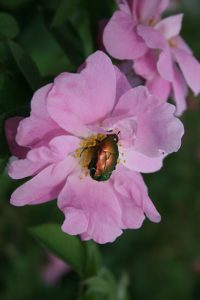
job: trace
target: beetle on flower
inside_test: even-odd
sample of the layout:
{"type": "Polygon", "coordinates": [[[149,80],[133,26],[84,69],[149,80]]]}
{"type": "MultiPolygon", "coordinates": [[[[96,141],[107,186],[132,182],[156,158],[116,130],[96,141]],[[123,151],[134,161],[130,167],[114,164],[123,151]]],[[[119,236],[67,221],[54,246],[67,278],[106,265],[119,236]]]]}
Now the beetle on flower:
{"type": "MultiPolygon", "coordinates": [[[[59,207],[65,215],[65,220],[62,226],[63,231],[73,235],[80,235],[83,240],[92,239],[99,243],[113,242],[121,233],[123,229],[130,228],[136,229],[142,225],[146,215],[151,221],[160,222],[160,216],[150,199],[144,182],[139,172],[154,172],[161,168],[164,157],[170,153],[178,150],[181,144],[181,138],[183,134],[183,125],[174,115],[175,107],[167,103],[162,103],[149,93],[146,87],[132,88],[125,77],[112,63],[108,56],[99,50],[88,58],[77,74],[63,73],[56,77],[53,83],[43,87],[35,93],[31,102],[31,112],[30,116],[20,121],[17,129],[16,142],[21,147],[26,147],[27,154],[11,162],[9,168],[9,175],[15,179],[31,176],[34,177],[18,188],[11,196],[11,204],[18,206],[42,203],[57,198],[59,207]],[[102,180],[98,180],[100,176],[102,180]]],[[[7,120],[6,127],[7,132],[12,132],[12,125],[16,126],[16,118],[7,120]]]]}

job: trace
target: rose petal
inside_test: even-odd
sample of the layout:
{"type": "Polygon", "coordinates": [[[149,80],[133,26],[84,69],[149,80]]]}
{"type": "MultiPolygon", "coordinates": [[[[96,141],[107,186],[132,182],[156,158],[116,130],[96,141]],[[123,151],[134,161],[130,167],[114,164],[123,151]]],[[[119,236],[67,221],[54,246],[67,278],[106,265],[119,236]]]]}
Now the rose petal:
{"type": "Polygon", "coordinates": [[[120,165],[114,173],[113,171],[113,175],[111,179],[111,183],[113,187],[117,194],[122,211],[122,218],[123,228],[140,228],[145,218],[144,212],[150,220],[154,222],[159,222],[161,218],[160,215],[149,198],[147,189],[142,177],[139,173],[133,172],[121,165],[120,165]]]}
{"type": "Polygon", "coordinates": [[[159,14],[163,13],[170,4],[170,0],[161,0],[160,3],[158,10],[158,12],[159,14]]]}
{"type": "Polygon", "coordinates": [[[92,239],[91,238],[87,233],[83,233],[82,235],[81,233],[81,240],[87,241],[92,239]]]}
{"type": "Polygon", "coordinates": [[[33,149],[29,151],[26,158],[13,161],[10,165],[8,171],[9,176],[14,179],[18,179],[34,175],[44,168],[50,164],[58,162],[61,160],[66,158],[72,152],[79,147],[80,140],[78,138],[71,136],[60,136],[55,138],[50,142],[48,147],[43,146],[38,148],[33,149]]]}
{"type": "MultiPolygon", "coordinates": [[[[125,74],[130,86],[129,89],[135,87],[139,86],[144,84],[144,82],[143,78],[142,78],[135,73],[133,66],[133,61],[127,60],[123,61],[121,61],[118,65],[118,67],[121,71],[124,75],[125,74]]],[[[128,90],[127,88],[124,92],[128,90]]]]}
{"type": "Polygon", "coordinates": [[[192,56],[193,52],[192,50],[189,46],[184,40],[181,36],[177,36],[173,38],[173,41],[176,46],[177,44],[177,48],[181,49],[188,53],[189,54],[191,54],[192,56]]]}
{"type": "Polygon", "coordinates": [[[171,81],[169,82],[173,81],[174,76],[173,69],[173,63],[171,54],[169,50],[169,49],[166,50],[161,52],[159,56],[159,58],[157,64],[157,69],[160,75],[166,80],[171,81]]]}
{"type": "Polygon", "coordinates": [[[138,86],[140,87],[133,88],[128,91],[124,94],[122,96],[119,100],[112,115],[113,117],[117,116],[130,117],[136,116],[139,114],[143,114],[147,112],[145,111],[151,111],[152,107],[157,105],[160,102],[154,97],[153,101],[151,98],[152,97],[149,93],[148,89],[147,88],[143,86],[138,86]]]}
{"type": "Polygon", "coordinates": [[[158,56],[154,50],[149,50],[144,56],[134,61],[134,69],[136,73],[137,74],[143,77],[148,80],[154,78],[157,74],[157,64],[158,56]]]}
{"type": "Polygon", "coordinates": [[[70,154],[75,150],[80,147],[80,142],[82,141],[78,138],[74,136],[69,135],[65,135],[63,136],[58,136],[51,140],[49,144],[49,146],[52,152],[56,154],[57,154],[60,159],[64,159],[66,156],[70,154]]]}
{"type": "Polygon", "coordinates": [[[137,31],[138,35],[142,37],[144,40],[147,46],[148,47],[152,49],[161,49],[163,50],[167,48],[167,43],[162,34],[157,30],[152,27],[144,25],[139,24],[137,27],[137,31]]]}
{"type": "Polygon", "coordinates": [[[185,79],[187,83],[192,90],[195,94],[196,96],[200,91],[200,64],[193,56],[181,49],[175,48],[173,48],[173,53],[177,62],[178,63],[180,68],[183,73],[185,79]]]}
{"type": "Polygon", "coordinates": [[[98,51],[91,55],[86,61],[86,67],[78,74],[63,73],[55,79],[54,85],[48,96],[47,103],[47,107],[50,115],[62,128],[76,135],[81,136],[88,131],[86,124],[100,121],[103,117],[111,111],[115,102],[116,90],[116,77],[115,70],[110,59],[102,51],[98,51]]]}
{"type": "Polygon", "coordinates": [[[26,155],[29,148],[19,146],[16,141],[17,128],[18,128],[20,121],[24,120],[23,119],[22,117],[12,117],[14,118],[10,118],[5,121],[5,131],[6,137],[11,154],[19,158],[24,158],[26,155]]]}
{"type": "Polygon", "coordinates": [[[154,78],[148,81],[147,81],[146,85],[150,93],[156,96],[160,101],[161,102],[166,102],[170,94],[171,88],[171,84],[160,76],[161,75],[156,75],[154,78]]]}
{"type": "Polygon", "coordinates": [[[188,91],[187,85],[183,76],[179,70],[175,65],[174,68],[174,79],[172,83],[174,97],[176,104],[176,115],[179,116],[185,111],[187,107],[186,98],[188,91]]]}
{"type": "Polygon", "coordinates": [[[142,40],[136,33],[134,28],[135,26],[132,17],[125,13],[121,11],[115,12],[105,28],[103,36],[103,42],[105,47],[109,54],[118,59],[135,59],[141,56],[145,53],[147,49],[144,42],[142,40]]]}
{"type": "Polygon", "coordinates": [[[83,211],[84,210],[74,208],[72,207],[68,207],[64,212],[66,217],[64,222],[62,226],[62,230],[67,233],[73,235],[81,234],[87,230],[88,226],[88,220],[86,216],[83,211]]]}
{"type": "Polygon", "coordinates": [[[131,15],[131,12],[132,0],[116,0],[118,6],[120,10],[130,15],[131,15]]]}
{"type": "MultiPolygon", "coordinates": [[[[8,171],[9,176],[14,179],[19,179],[34,175],[44,168],[48,166],[51,163],[47,161],[42,161],[34,162],[28,159],[19,159],[21,160],[16,160],[12,162],[9,166],[8,171]]],[[[41,152],[41,149],[40,150],[41,152]]],[[[37,151],[38,153],[38,150],[37,151]]]]}
{"type": "Polygon", "coordinates": [[[122,164],[127,167],[127,168],[136,172],[147,173],[151,173],[160,170],[163,164],[164,155],[160,155],[159,157],[149,157],[143,154],[133,150],[129,148],[124,148],[124,146],[121,150],[121,151],[123,154],[123,156],[121,160],[122,164]]]}
{"type": "Polygon", "coordinates": [[[171,39],[171,38],[176,36],[180,34],[182,24],[183,14],[176,14],[178,15],[171,16],[161,20],[160,22],[156,24],[154,28],[161,32],[165,37],[167,40],[171,39]]]}
{"type": "Polygon", "coordinates": [[[48,260],[46,264],[44,265],[42,265],[41,274],[40,274],[43,280],[46,284],[51,286],[56,284],[61,278],[61,277],[70,272],[71,269],[69,265],[65,262],[56,256],[55,256],[49,252],[48,255],[48,260]]]}
{"type": "MultiPolygon", "coordinates": [[[[98,182],[94,180],[88,176],[81,180],[76,174],[69,176],[66,184],[59,196],[58,201],[58,205],[61,210],[65,212],[68,207],[76,209],[82,210],[88,221],[88,228],[86,233],[93,239],[99,243],[113,242],[122,232],[120,228],[121,224],[121,210],[118,201],[109,184],[109,182],[98,182]]],[[[77,224],[79,231],[85,231],[85,221],[83,225],[81,222],[82,218],[81,216],[79,227],[77,224]]],[[[66,216],[67,219],[67,213],[66,216]]]]}
{"type": "Polygon", "coordinates": [[[137,151],[143,154],[151,157],[160,156],[160,152],[170,153],[178,150],[181,144],[181,138],[184,132],[182,123],[178,119],[174,117],[174,112],[175,108],[173,105],[166,103],[162,103],[148,92],[147,88],[143,87],[137,87],[130,90],[123,95],[120,99],[112,115],[123,115],[127,117],[130,116],[136,116],[137,124],[137,129],[134,147],[135,151],[137,151]]]}
{"type": "Polygon", "coordinates": [[[16,140],[19,145],[24,146],[29,146],[34,147],[40,145],[40,146],[47,145],[50,140],[57,134],[63,134],[63,130],[60,129],[57,125],[50,117],[46,109],[46,98],[52,87],[52,84],[48,84],[35,92],[31,101],[31,113],[30,117],[23,119],[20,123],[17,131],[16,140]]]}
{"type": "Polygon", "coordinates": [[[117,103],[120,98],[124,93],[130,89],[131,89],[131,87],[126,77],[119,69],[120,68],[115,67],[116,77],[116,100],[115,104],[117,103]]]}
{"type": "Polygon", "coordinates": [[[158,156],[162,153],[167,154],[178,151],[181,145],[181,139],[184,133],[184,129],[182,123],[176,118],[174,116],[175,107],[172,105],[167,103],[163,103],[153,109],[145,116],[141,117],[137,125],[137,130],[135,146],[135,150],[144,154],[151,157],[158,156]]]}
{"type": "Polygon", "coordinates": [[[53,164],[49,166],[43,170],[37,175],[15,190],[15,192],[11,195],[11,199],[10,203],[16,206],[21,206],[29,204],[37,204],[46,202],[55,199],[58,195],[63,186],[68,175],[71,170],[74,166],[74,160],[68,157],[67,159],[57,164],[53,164]]]}
{"type": "Polygon", "coordinates": [[[161,0],[134,0],[133,9],[135,13],[135,14],[142,24],[143,23],[147,23],[151,20],[159,13],[160,13],[159,9],[161,4],[161,0]]]}

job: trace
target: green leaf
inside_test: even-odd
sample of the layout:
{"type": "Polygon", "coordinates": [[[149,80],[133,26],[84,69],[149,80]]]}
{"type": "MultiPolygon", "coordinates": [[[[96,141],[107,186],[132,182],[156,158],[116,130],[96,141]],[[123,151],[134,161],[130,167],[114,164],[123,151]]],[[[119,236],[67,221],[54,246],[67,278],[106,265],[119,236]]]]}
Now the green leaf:
{"type": "Polygon", "coordinates": [[[61,25],[67,20],[68,20],[71,15],[78,10],[79,6],[78,5],[80,1],[81,0],[61,0],[55,14],[52,22],[52,26],[57,27],[61,25]]]}
{"type": "Polygon", "coordinates": [[[95,295],[97,294],[106,296],[106,299],[111,300],[118,300],[117,295],[117,284],[112,274],[108,269],[104,268],[100,270],[96,276],[93,276],[84,281],[84,282],[86,285],[87,286],[86,295],[95,295]]]}
{"type": "Polygon", "coordinates": [[[75,25],[71,20],[73,13],[76,13],[77,9],[80,5],[78,5],[79,0],[72,0],[64,1],[66,0],[61,0],[57,10],[49,27],[50,31],[65,53],[70,61],[74,64],[76,70],[85,59],[85,49],[83,41],[75,25]]]}
{"type": "Polygon", "coordinates": [[[35,64],[29,56],[23,49],[20,45],[10,40],[9,39],[8,44],[9,48],[18,67],[22,73],[26,80],[29,84],[33,91],[37,90],[43,83],[43,81],[39,72],[35,64]]]}
{"type": "Polygon", "coordinates": [[[23,77],[22,78],[18,72],[18,74],[13,72],[13,71],[8,70],[1,73],[0,71],[0,114],[5,113],[5,111],[7,115],[14,115],[15,113],[19,113],[20,115],[24,113],[24,109],[25,107],[29,108],[29,101],[31,97],[30,91],[28,86],[26,84],[23,77]]]}
{"type": "Polygon", "coordinates": [[[86,291],[84,294],[80,299],[81,300],[106,300],[104,299],[108,300],[110,299],[106,298],[105,299],[105,295],[94,293],[93,293],[86,291]]]}
{"type": "MultiPolygon", "coordinates": [[[[7,173],[8,173],[7,167],[8,163],[8,157],[7,157],[3,159],[0,159],[0,180],[1,184],[0,195],[0,205],[4,203],[7,204],[10,197],[10,196],[14,189],[18,187],[20,184],[21,183],[22,185],[23,181],[22,180],[16,181],[12,181],[14,180],[10,178],[7,173]]],[[[4,217],[6,218],[5,214],[4,217]]],[[[9,220],[6,221],[9,222],[9,220]]],[[[8,156],[8,151],[7,154],[8,156]]],[[[14,223],[14,220],[13,221],[14,223]]]]}
{"type": "Polygon", "coordinates": [[[69,235],[61,231],[60,225],[56,224],[44,224],[31,228],[30,231],[37,239],[57,256],[67,263],[76,271],[81,275],[83,271],[84,265],[84,249],[80,241],[77,237],[69,235]]]}
{"type": "Polygon", "coordinates": [[[44,16],[41,12],[37,12],[32,19],[31,23],[27,24],[26,29],[22,33],[20,37],[20,42],[27,50],[29,54],[36,64],[39,70],[43,77],[49,76],[53,77],[62,72],[66,71],[75,71],[75,68],[73,64],[66,55],[60,45],[52,34],[49,30],[47,19],[44,23],[44,16]]]}
{"type": "Polygon", "coordinates": [[[85,57],[85,51],[83,42],[78,32],[72,23],[71,23],[67,21],[65,23],[58,27],[51,26],[50,30],[54,37],[60,45],[62,49],[63,49],[67,56],[72,62],[76,68],[84,61],[85,57]]]}
{"type": "Polygon", "coordinates": [[[1,174],[4,170],[7,164],[7,157],[6,159],[4,158],[5,159],[0,159],[0,176],[1,174]]]}
{"type": "Polygon", "coordinates": [[[6,116],[6,113],[4,113],[0,115],[0,136],[1,142],[0,153],[0,157],[3,158],[7,157],[8,155],[8,151],[9,153],[7,143],[5,138],[4,125],[5,120],[6,116]]]}
{"type": "Polygon", "coordinates": [[[59,4],[60,0],[40,0],[40,2],[44,8],[49,10],[50,11],[56,11],[57,8],[59,4]]]}
{"type": "Polygon", "coordinates": [[[90,24],[91,31],[94,47],[95,50],[98,49],[98,40],[99,26],[99,22],[100,20],[110,18],[110,17],[112,14],[113,9],[115,2],[116,1],[104,0],[99,1],[89,0],[83,0],[83,5],[84,5],[87,12],[88,12],[88,16],[90,24]]]}
{"type": "Polygon", "coordinates": [[[19,29],[18,25],[16,21],[10,14],[2,12],[0,12],[0,35],[7,38],[15,38],[19,33],[19,29]]]}
{"type": "Polygon", "coordinates": [[[89,242],[85,242],[84,244],[86,251],[86,263],[84,273],[84,277],[89,277],[94,276],[97,274],[101,267],[101,256],[99,250],[97,246],[98,245],[91,241],[87,241],[89,242]]]}
{"type": "Polygon", "coordinates": [[[1,5],[7,8],[13,8],[11,9],[17,8],[27,3],[31,2],[31,0],[0,0],[0,5],[1,5]]]}
{"type": "Polygon", "coordinates": [[[127,274],[123,274],[119,283],[117,287],[117,300],[128,300],[129,298],[127,288],[129,283],[129,279],[127,274]]]}
{"type": "Polygon", "coordinates": [[[100,293],[109,295],[110,293],[110,289],[109,282],[108,282],[104,279],[100,277],[96,276],[95,276],[86,280],[85,282],[88,286],[89,290],[88,292],[90,293],[94,292],[96,293],[100,293]]]}

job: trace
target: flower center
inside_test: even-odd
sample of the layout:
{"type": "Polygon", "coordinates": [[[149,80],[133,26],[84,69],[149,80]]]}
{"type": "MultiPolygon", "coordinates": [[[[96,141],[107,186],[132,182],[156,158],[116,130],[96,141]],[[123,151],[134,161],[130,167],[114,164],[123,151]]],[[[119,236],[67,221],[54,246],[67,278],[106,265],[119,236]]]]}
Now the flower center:
{"type": "Polygon", "coordinates": [[[83,175],[87,176],[89,172],[88,169],[88,167],[91,161],[95,151],[97,144],[98,146],[101,142],[101,141],[105,139],[106,135],[102,134],[95,134],[97,135],[92,135],[84,139],[80,142],[80,148],[76,149],[74,155],[74,157],[78,159],[78,162],[83,172],[83,175]]]}
{"type": "Polygon", "coordinates": [[[158,22],[156,18],[152,18],[148,20],[147,25],[152,26],[150,27],[154,27],[157,23],[158,22]]]}
{"type": "Polygon", "coordinates": [[[110,177],[115,169],[118,162],[119,155],[118,142],[118,135],[114,133],[106,135],[102,134],[93,135],[87,138],[82,140],[80,144],[80,148],[75,150],[74,157],[77,158],[82,171],[81,179],[89,174],[92,179],[98,181],[107,181],[110,177]]]}
{"type": "Polygon", "coordinates": [[[177,46],[177,42],[172,38],[168,40],[168,43],[171,48],[176,48],[177,46]]]}

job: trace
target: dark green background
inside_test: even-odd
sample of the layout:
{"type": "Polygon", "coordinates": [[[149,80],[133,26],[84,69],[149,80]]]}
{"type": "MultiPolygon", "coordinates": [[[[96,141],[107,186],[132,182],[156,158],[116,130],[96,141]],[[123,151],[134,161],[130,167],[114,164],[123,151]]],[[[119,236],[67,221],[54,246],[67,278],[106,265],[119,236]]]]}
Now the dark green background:
{"type": "MultiPolygon", "coordinates": [[[[20,182],[15,182],[8,178],[5,171],[9,154],[4,135],[4,120],[10,116],[19,115],[26,116],[29,112],[29,105],[33,91],[50,80],[61,71],[75,71],[79,65],[88,55],[97,49],[98,20],[111,16],[115,8],[113,0],[40,0],[36,1],[26,0],[0,0],[0,145],[0,279],[0,300],[47,300],[62,299],[73,300],[78,299],[77,292],[80,288],[80,279],[76,273],[72,272],[64,277],[56,286],[45,286],[40,277],[40,271],[46,260],[46,252],[27,230],[30,227],[47,222],[63,222],[63,215],[57,210],[56,201],[42,205],[18,208],[9,205],[9,198],[10,194],[20,182]]],[[[181,150],[165,160],[164,167],[160,172],[145,176],[151,197],[162,216],[161,224],[156,224],[146,221],[141,229],[136,231],[127,231],[114,243],[101,246],[102,262],[114,275],[117,282],[121,279],[128,286],[129,294],[129,299],[154,300],[196,300],[200,299],[200,109],[198,100],[190,94],[188,98],[188,110],[182,118],[185,128],[185,134],[181,150]]],[[[196,57],[200,60],[200,0],[176,0],[177,6],[171,13],[185,12],[182,35],[192,48],[196,57]]],[[[95,292],[93,296],[79,299],[117,299],[95,292]]],[[[128,299],[123,294],[119,300],[128,299]]],[[[81,286],[85,285],[82,279],[81,286]]]]}

